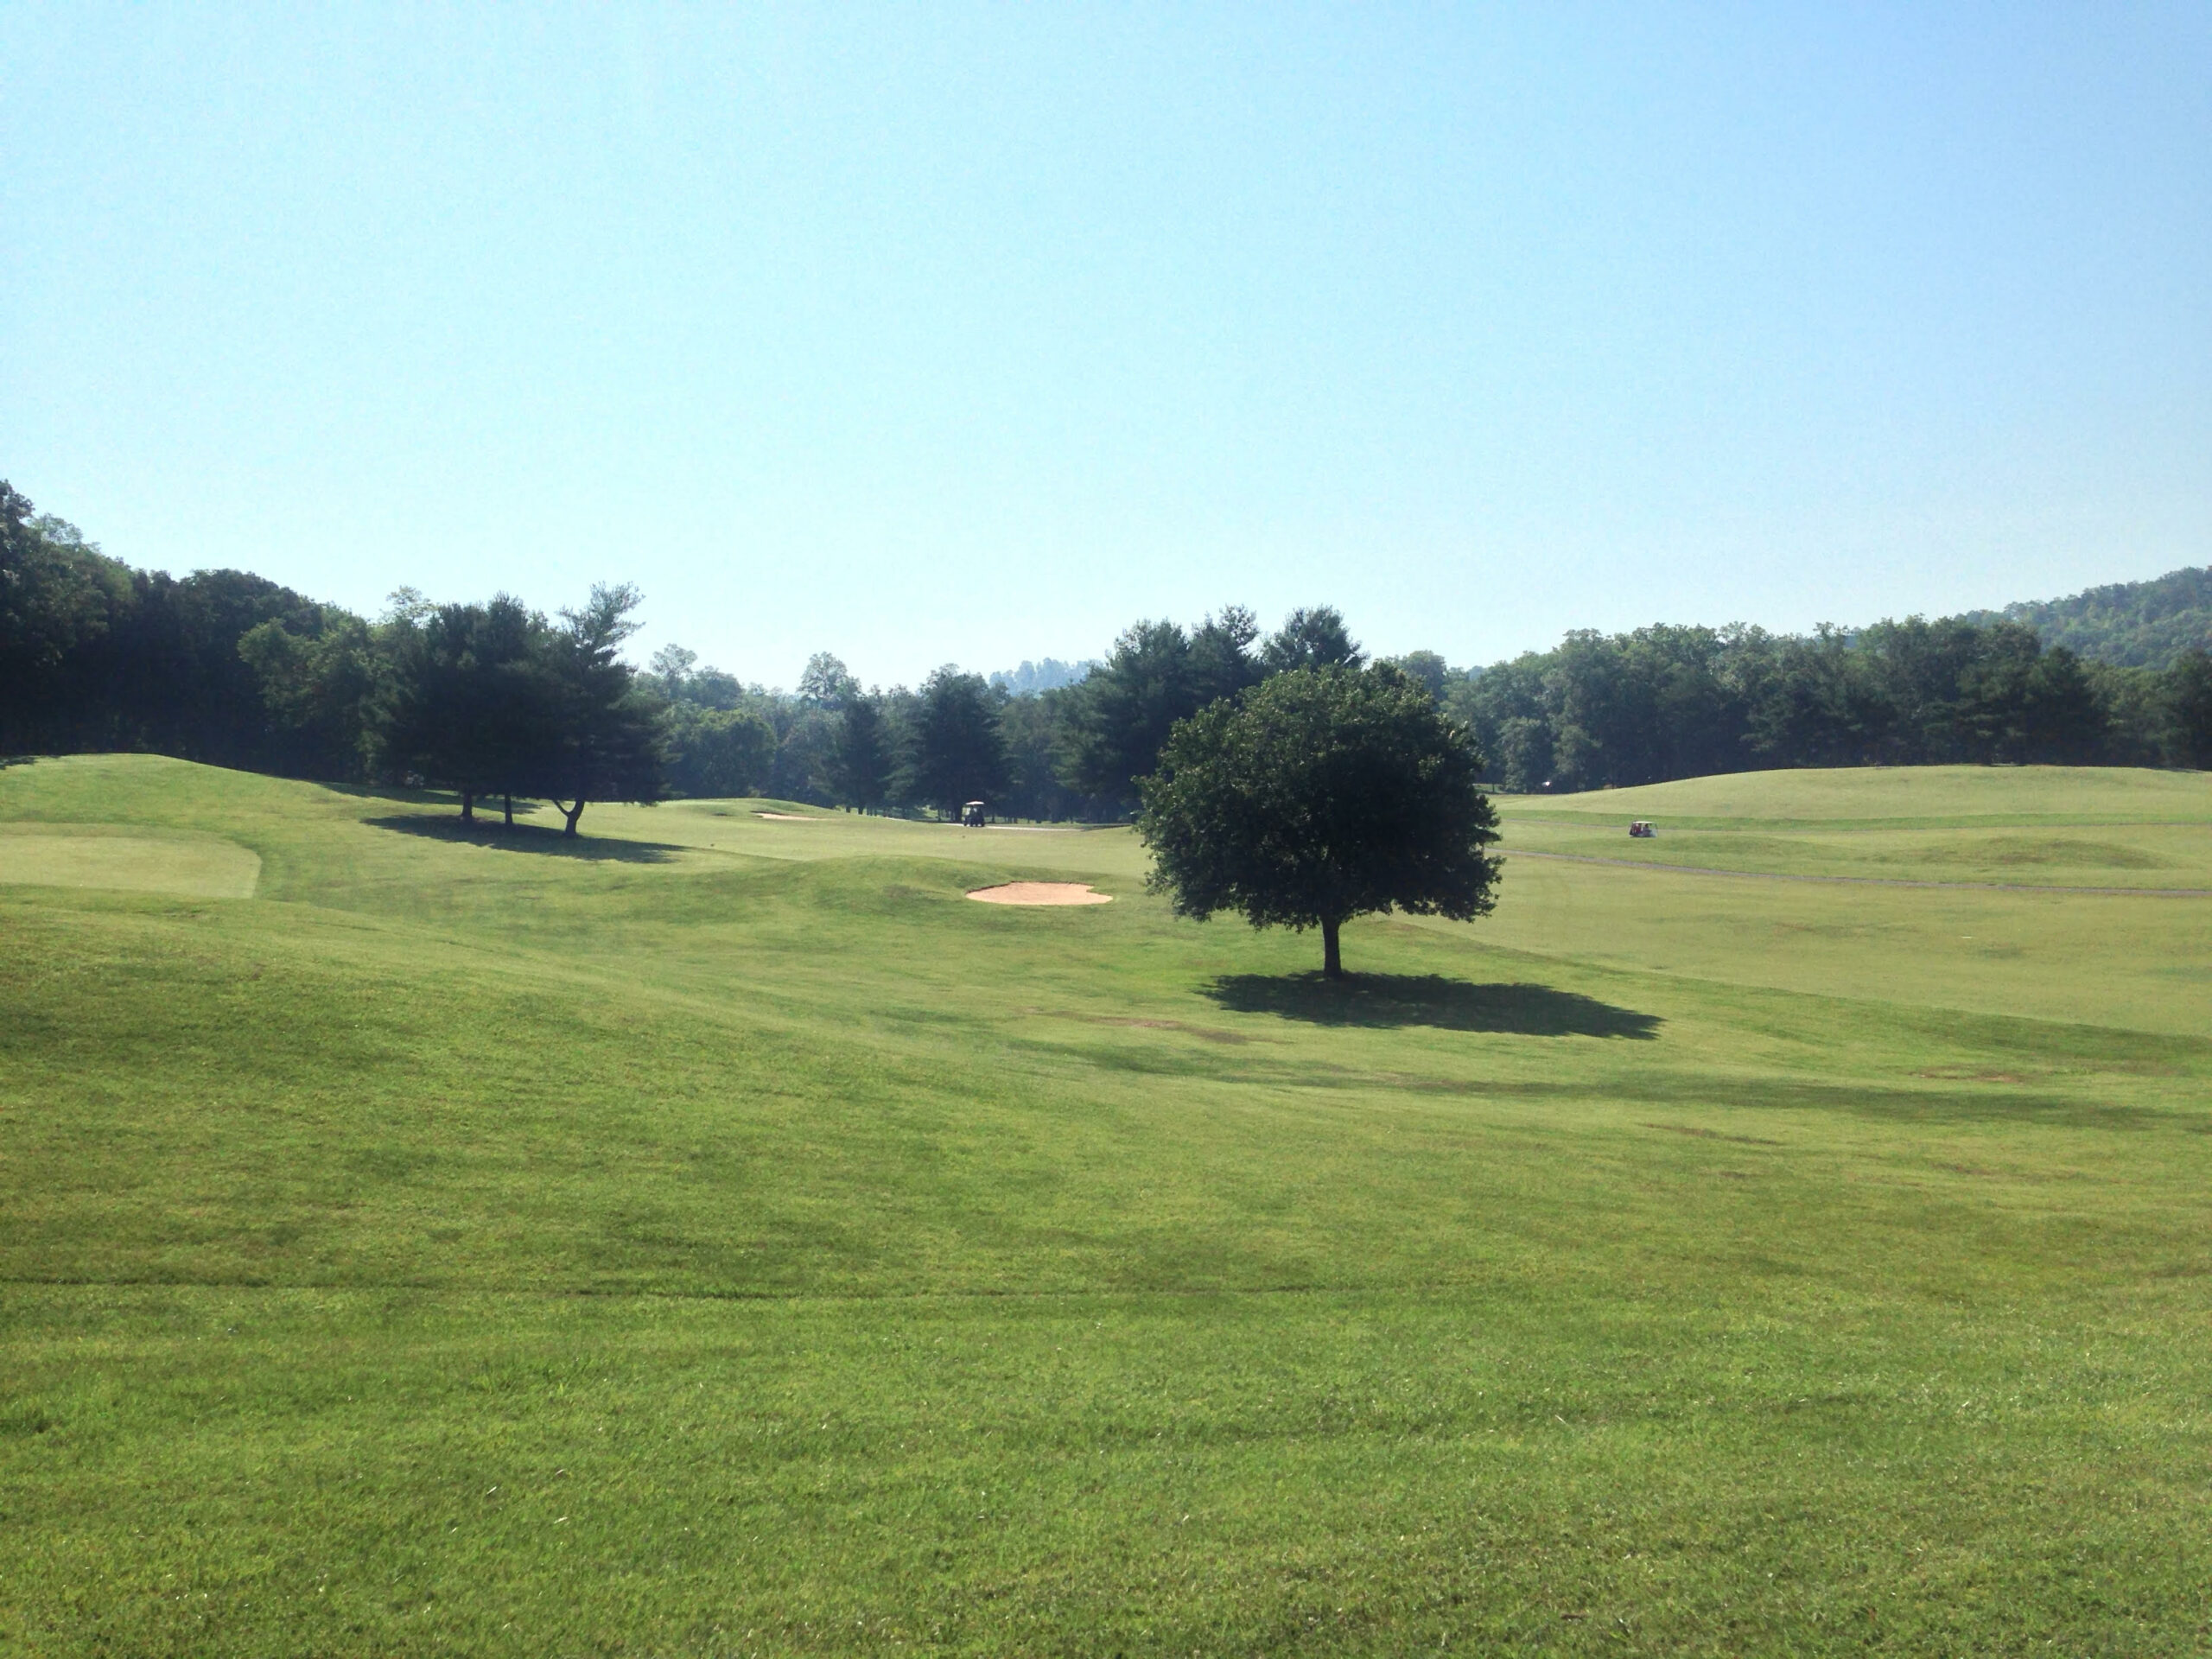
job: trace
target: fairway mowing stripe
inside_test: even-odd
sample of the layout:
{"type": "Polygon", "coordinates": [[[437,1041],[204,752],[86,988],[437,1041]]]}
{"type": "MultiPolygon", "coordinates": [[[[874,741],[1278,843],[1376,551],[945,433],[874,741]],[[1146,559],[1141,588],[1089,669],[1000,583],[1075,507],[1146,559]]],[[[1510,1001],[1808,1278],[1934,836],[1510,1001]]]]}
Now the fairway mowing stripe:
{"type": "Polygon", "coordinates": [[[1787,882],[1877,886],[1919,889],[1977,890],[2178,899],[2212,898],[2212,888],[2167,888],[2067,886],[1974,881],[1945,881],[1732,870],[1642,861],[1508,849],[1505,857],[1567,861],[1640,870],[1787,882]]]}
{"type": "Polygon", "coordinates": [[[283,1294],[402,1291],[429,1299],[463,1297],[499,1300],[789,1304],[893,1303],[943,1301],[1124,1300],[1158,1298],[1428,1295],[1491,1287],[1491,1281],[1472,1278],[1368,1283],[1300,1283],[1236,1287],[1175,1286],[1134,1288],[1115,1287],[1053,1289],[969,1288],[865,1291],[610,1289],[575,1287],[541,1289],[521,1286],[453,1285],[417,1281],[303,1281],[0,1276],[0,1287],[263,1293],[283,1294]]]}

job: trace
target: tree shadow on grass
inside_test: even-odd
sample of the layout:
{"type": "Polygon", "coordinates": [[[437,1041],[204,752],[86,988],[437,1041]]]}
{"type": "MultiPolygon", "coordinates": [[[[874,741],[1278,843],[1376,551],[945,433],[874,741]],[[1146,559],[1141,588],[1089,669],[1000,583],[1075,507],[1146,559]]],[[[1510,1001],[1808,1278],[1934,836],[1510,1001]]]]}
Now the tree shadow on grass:
{"type": "Polygon", "coordinates": [[[664,864],[688,849],[677,845],[581,836],[572,838],[550,827],[524,824],[507,826],[495,820],[466,823],[453,816],[393,815],[362,819],[371,826],[419,837],[512,851],[597,861],[664,864]]]}
{"type": "Polygon", "coordinates": [[[1350,975],[1332,982],[1317,971],[1289,976],[1222,976],[1205,993],[1226,1009],[1245,1013],[1264,1013],[1321,1025],[1388,1028],[1423,1026],[1448,1030],[1554,1036],[1580,1035],[1651,1041],[1662,1022],[1661,1018],[1609,1004],[1588,996],[1532,983],[1475,983],[1438,976],[1350,975]]]}

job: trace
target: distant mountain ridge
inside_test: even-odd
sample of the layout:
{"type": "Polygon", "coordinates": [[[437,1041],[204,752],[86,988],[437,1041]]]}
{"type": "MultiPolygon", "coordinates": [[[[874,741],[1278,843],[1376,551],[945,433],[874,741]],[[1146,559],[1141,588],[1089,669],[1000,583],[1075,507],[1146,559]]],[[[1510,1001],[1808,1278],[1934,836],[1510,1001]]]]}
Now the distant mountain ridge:
{"type": "Polygon", "coordinates": [[[1003,688],[1016,696],[1030,695],[1077,683],[1086,678],[1097,664],[1089,659],[1071,664],[1049,657],[1038,662],[1024,660],[1016,670],[993,671],[988,677],[991,684],[1003,688]]]}
{"type": "Polygon", "coordinates": [[[2163,670],[2190,648],[2212,651],[2212,567],[2181,569],[2152,580],[2102,586],[2058,600],[2016,602],[1999,611],[1967,612],[1966,619],[1983,626],[2002,620],[2033,627],[2046,648],[2063,645],[2079,657],[2119,665],[2163,670]]]}

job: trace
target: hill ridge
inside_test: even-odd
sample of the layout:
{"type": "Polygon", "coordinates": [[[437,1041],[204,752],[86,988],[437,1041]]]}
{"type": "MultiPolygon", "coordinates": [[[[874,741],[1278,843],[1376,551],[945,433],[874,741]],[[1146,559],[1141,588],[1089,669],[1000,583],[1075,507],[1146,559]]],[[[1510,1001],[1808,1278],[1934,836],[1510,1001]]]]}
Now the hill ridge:
{"type": "Polygon", "coordinates": [[[2078,656],[2120,666],[2164,669],[2186,651],[2212,649],[2212,567],[2183,567],[2158,577],[2137,582],[2104,584],[2059,599],[2015,601],[1998,610],[1978,610],[1964,613],[1962,619],[1983,626],[2001,620],[2032,627],[2045,648],[2063,645],[2078,656]]]}

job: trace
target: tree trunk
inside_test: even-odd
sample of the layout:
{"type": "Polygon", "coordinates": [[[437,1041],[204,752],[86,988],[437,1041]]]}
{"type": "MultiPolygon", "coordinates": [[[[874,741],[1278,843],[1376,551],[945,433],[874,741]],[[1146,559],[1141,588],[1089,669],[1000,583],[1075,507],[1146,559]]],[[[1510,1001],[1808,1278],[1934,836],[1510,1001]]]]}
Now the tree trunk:
{"type": "Polygon", "coordinates": [[[578,822],[587,803],[583,797],[579,796],[576,799],[573,809],[563,806],[556,800],[552,803],[563,815],[565,822],[563,834],[568,837],[578,836],[578,822]]]}
{"type": "Polygon", "coordinates": [[[1323,919],[1322,925],[1325,951],[1324,974],[1325,977],[1333,979],[1344,977],[1340,948],[1340,921],[1337,918],[1331,918],[1323,919]]]}
{"type": "Polygon", "coordinates": [[[461,822],[474,823],[474,795],[473,791],[465,789],[461,791],[461,822]]]}
{"type": "Polygon", "coordinates": [[[511,829],[513,824],[512,795],[503,795],[504,817],[504,827],[511,829]]]}

